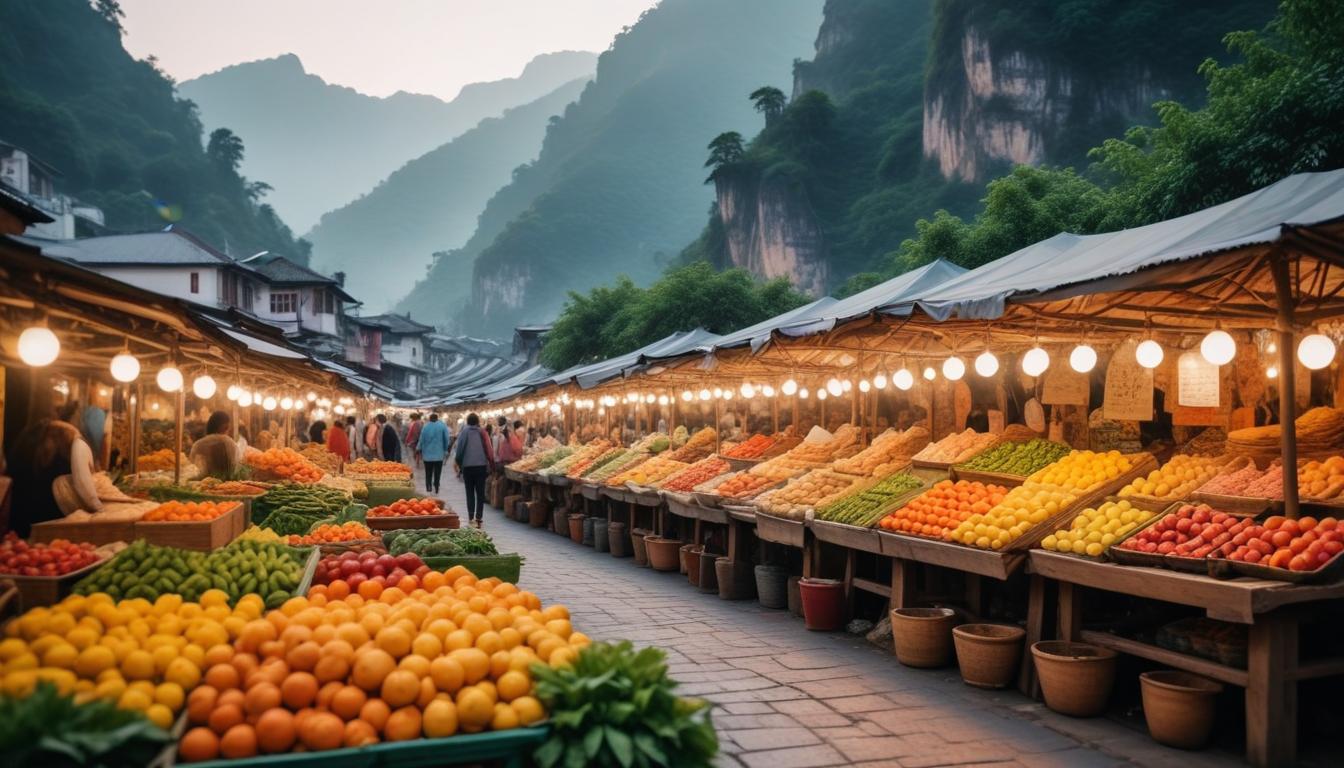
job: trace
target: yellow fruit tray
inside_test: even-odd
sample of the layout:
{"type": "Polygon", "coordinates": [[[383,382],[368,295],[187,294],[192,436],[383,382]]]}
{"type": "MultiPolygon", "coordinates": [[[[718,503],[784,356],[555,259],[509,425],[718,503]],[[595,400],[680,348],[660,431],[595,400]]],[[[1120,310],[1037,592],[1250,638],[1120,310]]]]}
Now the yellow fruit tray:
{"type": "MultiPolygon", "coordinates": [[[[1130,497],[1111,495],[1085,507],[1074,507],[1074,518],[1087,509],[1114,502],[1127,501],[1133,506],[1153,513],[1151,517],[1119,537],[1098,556],[1045,549],[1038,540],[1034,548],[1092,562],[1101,562],[1107,560],[1110,550],[1152,525],[1184,502],[1180,501],[1167,501],[1151,502],[1130,497]]],[[[1061,525],[1041,537],[1043,539],[1066,526],[1061,525]]]]}
{"type": "Polygon", "coordinates": [[[1065,523],[1072,520],[1081,510],[1093,507],[1115,493],[1136,478],[1145,475],[1156,466],[1156,459],[1150,454],[1138,454],[1133,465],[1130,470],[1109,481],[1097,485],[1084,491],[1063,509],[1025,532],[1019,537],[1000,550],[1006,552],[1017,552],[1029,550],[1036,547],[1043,538],[1061,527],[1065,523]]]}
{"type": "MultiPolygon", "coordinates": [[[[1161,496],[1138,493],[1129,494],[1124,496],[1132,501],[1143,501],[1147,503],[1170,503],[1183,500],[1191,497],[1198,492],[1197,488],[1189,494],[1161,496]]],[[[1250,457],[1240,456],[1224,456],[1219,457],[1222,461],[1222,466],[1207,482],[1215,477],[1239,470],[1252,463],[1250,457]]]]}

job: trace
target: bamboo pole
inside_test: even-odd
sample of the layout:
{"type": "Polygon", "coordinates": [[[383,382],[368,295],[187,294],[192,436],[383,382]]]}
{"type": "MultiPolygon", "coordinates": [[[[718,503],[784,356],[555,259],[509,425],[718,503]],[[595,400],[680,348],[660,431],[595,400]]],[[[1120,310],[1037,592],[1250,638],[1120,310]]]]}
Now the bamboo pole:
{"type": "Polygon", "coordinates": [[[717,398],[714,401],[714,415],[716,435],[715,453],[719,452],[722,439],[722,431],[720,419],[721,409],[721,400],[717,398]]]}
{"type": "Polygon", "coordinates": [[[140,410],[142,399],[142,385],[137,382],[133,385],[127,384],[128,406],[128,427],[130,431],[130,460],[129,465],[131,473],[134,474],[138,472],[138,457],[140,453],[141,431],[142,427],[140,410]]]}
{"type": "Polygon", "coordinates": [[[1282,464],[1284,468],[1283,476],[1285,505],[1284,512],[1286,517],[1296,519],[1299,515],[1299,493],[1297,473],[1297,438],[1295,422],[1297,416],[1294,350],[1294,331],[1293,324],[1295,305],[1290,276],[1288,259],[1283,253],[1276,253],[1271,265],[1276,290],[1279,367],[1279,384],[1282,464]]]}
{"type": "Polygon", "coordinates": [[[779,411],[778,396],[771,398],[772,424],[772,434],[778,434],[779,430],[779,411]]]}
{"type": "Polygon", "coordinates": [[[178,388],[176,395],[175,434],[174,477],[174,485],[181,485],[181,457],[183,445],[185,394],[184,396],[185,383],[184,386],[178,388]]]}

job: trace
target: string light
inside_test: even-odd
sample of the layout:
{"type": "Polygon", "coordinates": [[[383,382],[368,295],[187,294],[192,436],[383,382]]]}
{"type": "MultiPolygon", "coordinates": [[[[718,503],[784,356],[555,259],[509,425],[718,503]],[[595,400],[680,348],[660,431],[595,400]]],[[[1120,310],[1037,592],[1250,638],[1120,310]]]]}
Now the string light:
{"type": "Polygon", "coordinates": [[[1135,349],[1135,354],[1136,360],[1140,366],[1149,369],[1153,369],[1159,366],[1165,357],[1165,353],[1161,345],[1150,338],[1139,343],[1135,349]]]}
{"type": "Polygon", "coordinates": [[[797,395],[801,399],[809,399],[809,390],[805,387],[798,389],[797,395]]]}
{"type": "Polygon", "coordinates": [[[183,386],[183,377],[180,371],[171,365],[160,370],[156,376],[156,382],[160,389],[169,393],[180,391],[183,386]]]}
{"type": "Polygon", "coordinates": [[[862,379],[859,383],[859,388],[860,392],[864,393],[868,393],[871,389],[871,385],[867,379],[862,379]]]}
{"type": "Polygon", "coordinates": [[[1236,343],[1229,333],[1220,329],[1215,329],[1203,338],[1200,345],[1200,351],[1205,360],[1212,364],[1219,366],[1227,364],[1234,358],[1236,351],[1236,343]]]}
{"type": "Polygon", "coordinates": [[[771,398],[775,396],[776,392],[773,386],[769,384],[765,384],[761,386],[761,391],[764,397],[771,398]]]}
{"type": "Polygon", "coordinates": [[[1023,372],[1032,377],[1038,377],[1049,367],[1050,359],[1048,352],[1039,346],[1036,346],[1026,352],[1022,357],[1021,364],[1023,372]]]}
{"type": "Polygon", "coordinates": [[[275,397],[271,396],[266,396],[262,402],[262,406],[265,411],[273,411],[277,406],[277,401],[275,397]]]}
{"type": "Polygon", "coordinates": [[[1297,349],[1297,357],[1304,366],[1311,370],[1319,370],[1324,368],[1332,362],[1336,354],[1336,345],[1330,338],[1322,334],[1311,334],[1302,338],[1297,349]]]}
{"type": "Polygon", "coordinates": [[[847,393],[851,391],[853,387],[853,382],[847,379],[841,381],[842,388],[843,392],[847,393]]]}
{"type": "Polygon", "coordinates": [[[955,381],[959,380],[964,376],[966,369],[964,362],[958,357],[954,356],[946,359],[942,365],[942,372],[945,378],[951,381],[955,381]]]}
{"type": "MultiPolygon", "coordinates": [[[[280,406],[282,410],[292,410],[294,403],[293,397],[285,396],[280,399],[280,406]]],[[[339,414],[343,412],[343,408],[335,411],[339,414]]]]}
{"type": "Polygon", "coordinates": [[[826,400],[828,396],[828,388],[822,388],[817,391],[817,398],[822,401],[826,400]]]}
{"type": "Polygon", "coordinates": [[[912,372],[903,367],[894,374],[892,379],[895,386],[902,391],[906,391],[912,388],[914,384],[914,376],[912,372]]]}
{"type": "MultiPolygon", "coordinates": [[[[837,378],[831,378],[826,382],[824,390],[826,392],[833,396],[840,396],[844,391],[843,385],[837,378]]],[[[818,397],[822,399],[821,394],[821,390],[819,390],[818,397]]]]}
{"type": "Polygon", "coordinates": [[[1075,347],[1070,354],[1070,367],[1075,371],[1079,373],[1088,373],[1095,367],[1098,358],[1097,353],[1094,348],[1087,344],[1083,343],[1075,347]]]}
{"type": "Polygon", "coordinates": [[[306,398],[310,403],[316,401],[318,396],[316,392],[310,391],[306,394],[306,398]]]}
{"type": "Polygon", "coordinates": [[[882,390],[887,386],[888,380],[884,373],[878,372],[873,378],[872,385],[875,389],[882,390]]]}
{"type": "Polygon", "coordinates": [[[793,378],[788,378],[781,386],[782,393],[787,396],[791,396],[795,394],[799,391],[799,387],[797,383],[793,378]]]}
{"type": "Polygon", "coordinates": [[[687,390],[683,390],[681,394],[681,398],[684,402],[688,402],[693,401],[694,395],[691,391],[687,390]]]}
{"type": "Polygon", "coordinates": [[[226,397],[228,400],[236,402],[242,394],[242,390],[237,384],[230,384],[226,390],[226,397]]]}
{"type": "Polygon", "coordinates": [[[138,378],[141,368],[139,360],[127,351],[123,351],[112,358],[109,368],[113,378],[120,382],[128,383],[138,378]]]}
{"type": "Polygon", "coordinates": [[[975,359],[974,363],[974,367],[978,375],[987,378],[993,376],[998,370],[1000,365],[996,356],[991,352],[987,350],[975,359]]]}
{"type": "Polygon", "coordinates": [[[706,388],[702,388],[699,393],[699,399],[702,401],[707,401],[711,399],[712,395],[711,391],[706,388]]]}
{"type": "Polygon", "coordinates": [[[1272,379],[1276,379],[1278,376],[1278,370],[1277,366],[1273,365],[1269,365],[1266,370],[1266,374],[1267,378],[1272,379]]]}
{"type": "Polygon", "coordinates": [[[204,399],[209,399],[213,397],[217,390],[217,385],[214,379],[207,374],[202,374],[194,379],[192,386],[193,392],[197,398],[204,399]]]}
{"type": "Polygon", "coordinates": [[[253,403],[253,398],[252,393],[246,390],[242,390],[239,394],[237,401],[238,405],[242,407],[250,407],[253,403]]]}
{"type": "Polygon", "coordinates": [[[34,367],[43,367],[48,365],[56,359],[60,351],[60,342],[54,333],[44,325],[28,327],[20,334],[18,342],[18,353],[21,360],[28,365],[34,367]]]}
{"type": "Polygon", "coordinates": [[[754,387],[749,382],[744,382],[740,387],[739,392],[743,398],[748,399],[754,397],[755,393],[754,387]]]}

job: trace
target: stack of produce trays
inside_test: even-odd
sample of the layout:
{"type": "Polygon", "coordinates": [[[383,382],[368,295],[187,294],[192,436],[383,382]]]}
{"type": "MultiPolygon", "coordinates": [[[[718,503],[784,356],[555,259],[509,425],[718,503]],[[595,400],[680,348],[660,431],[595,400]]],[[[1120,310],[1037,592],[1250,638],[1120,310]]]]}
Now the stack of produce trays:
{"type": "Polygon", "coordinates": [[[816,519],[866,528],[876,525],[893,506],[898,506],[905,500],[925,487],[924,481],[906,471],[889,476],[874,485],[817,508],[816,519]]]}
{"type": "Polygon", "coordinates": [[[955,466],[958,478],[987,481],[1004,480],[1027,477],[1068,455],[1071,450],[1070,446],[1038,438],[1034,438],[1024,442],[1005,441],[986,450],[967,461],[955,466]]]}
{"type": "Polygon", "coordinates": [[[1186,455],[1176,455],[1160,468],[1148,473],[1145,477],[1136,479],[1120,490],[1119,496],[1149,501],[1169,503],[1187,498],[1192,493],[1218,475],[1254,465],[1248,459],[1229,457],[1206,457],[1186,455]]]}
{"type": "Polygon", "coordinates": [[[970,428],[960,433],[955,433],[928,445],[913,456],[911,461],[917,466],[936,468],[947,468],[953,465],[967,460],[1000,441],[999,436],[991,433],[978,433],[970,428]]]}
{"type": "Polygon", "coordinates": [[[731,468],[728,462],[717,457],[709,457],[700,460],[674,473],[657,485],[660,490],[675,493],[689,493],[696,487],[714,478],[729,472],[731,468]]]}
{"type": "Polygon", "coordinates": [[[939,481],[925,492],[883,517],[879,523],[882,530],[943,540],[963,522],[975,514],[984,514],[1002,502],[1008,491],[1007,487],[974,481],[949,479],[939,481]]]}
{"type": "Polygon", "coordinates": [[[888,430],[880,435],[865,449],[850,457],[838,460],[831,466],[835,471],[850,474],[873,477],[883,477],[908,466],[912,456],[928,443],[930,436],[928,430],[921,426],[913,426],[904,431],[888,430]]]}
{"type": "Polygon", "coordinates": [[[817,469],[781,487],[763,494],[756,499],[757,508],[770,514],[797,520],[805,519],[807,514],[871,482],[867,479],[835,472],[825,469],[817,469]]]}

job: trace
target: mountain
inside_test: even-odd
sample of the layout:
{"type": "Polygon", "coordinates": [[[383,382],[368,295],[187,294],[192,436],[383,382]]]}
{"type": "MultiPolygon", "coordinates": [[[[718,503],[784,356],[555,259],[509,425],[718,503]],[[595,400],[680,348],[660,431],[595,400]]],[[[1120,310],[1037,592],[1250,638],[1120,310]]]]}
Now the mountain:
{"type": "Polygon", "coordinates": [[[714,169],[716,204],[702,236],[682,253],[681,261],[707,260],[720,267],[740,266],[766,277],[787,276],[812,293],[838,290],[854,274],[885,263],[902,242],[916,234],[916,222],[942,210],[964,217],[980,208],[984,182],[1017,164],[1083,166],[1088,149],[1132,126],[1155,123],[1154,102],[1168,98],[1196,104],[1203,98],[1203,82],[1196,70],[1203,59],[1225,53],[1219,41],[1226,30],[1258,28],[1274,13],[1273,0],[1028,0],[1007,6],[992,0],[827,0],[813,58],[795,65],[791,101],[736,157],[714,169]]]}
{"type": "MultiPolygon", "coordinates": [[[[726,126],[745,129],[759,121],[746,97],[756,86],[786,78],[793,59],[807,52],[820,20],[821,0],[664,0],[618,36],[599,59],[595,80],[549,129],[538,160],[525,168],[486,205],[477,233],[464,248],[441,259],[401,306],[433,305],[427,298],[463,276],[465,264],[473,260],[472,304],[462,316],[462,329],[469,333],[506,335],[517,323],[552,319],[566,299],[567,291],[585,289],[623,272],[645,283],[698,231],[712,196],[702,174],[707,142],[726,126]]],[[[419,320],[440,322],[452,308],[439,306],[437,317],[414,314],[419,320]]]]}
{"type": "Polygon", "coordinates": [[[60,171],[56,190],[103,209],[107,229],[114,232],[147,231],[174,222],[219,247],[238,255],[267,250],[303,261],[306,244],[299,242],[269,206],[258,203],[228,153],[206,154],[200,121],[191,103],[175,98],[173,83],[149,61],[136,61],[123,49],[117,16],[104,17],[85,0],[0,0],[0,139],[23,148],[60,171]]]}
{"type": "MultiPolygon", "coordinates": [[[[461,247],[473,233],[479,215],[493,193],[510,181],[512,170],[536,158],[550,118],[579,96],[589,78],[577,78],[537,100],[505,111],[501,116],[486,119],[453,140],[405,164],[367,194],[325,215],[306,237],[313,245],[313,263],[325,272],[344,271],[370,313],[384,311],[407,290],[410,278],[423,276],[435,257],[444,251],[461,247]]],[[[444,285],[432,299],[437,306],[459,306],[469,291],[470,282],[464,279],[444,285]]],[[[428,308],[413,308],[417,317],[429,316],[428,308]]]]}
{"type": "Polygon", "coordinates": [[[463,133],[487,117],[497,116],[508,108],[531,102],[575,79],[591,75],[596,61],[595,53],[566,51],[539,56],[529,62],[519,77],[466,86],[450,103],[431,96],[400,92],[384,98],[368,96],[306,72],[299,58],[293,54],[235,65],[180,84],[178,93],[196,103],[206,127],[227,126],[243,137],[248,148],[242,171],[275,187],[268,198],[285,219],[302,231],[314,225],[321,215],[364,194],[400,166],[463,133]]]}

